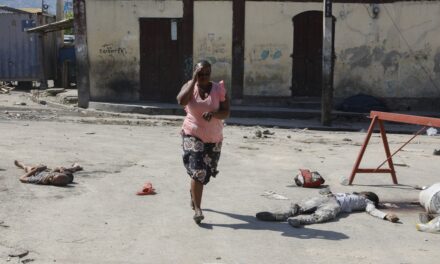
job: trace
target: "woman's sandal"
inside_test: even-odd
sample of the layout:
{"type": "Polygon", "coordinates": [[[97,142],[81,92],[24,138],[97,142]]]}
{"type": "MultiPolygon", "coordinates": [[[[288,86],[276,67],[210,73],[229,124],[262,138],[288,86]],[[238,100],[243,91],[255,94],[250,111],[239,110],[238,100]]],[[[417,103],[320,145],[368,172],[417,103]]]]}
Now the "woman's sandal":
{"type": "Polygon", "coordinates": [[[202,223],[201,222],[204,218],[204,216],[201,210],[197,210],[194,216],[193,217],[194,221],[198,224],[202,223]]]}

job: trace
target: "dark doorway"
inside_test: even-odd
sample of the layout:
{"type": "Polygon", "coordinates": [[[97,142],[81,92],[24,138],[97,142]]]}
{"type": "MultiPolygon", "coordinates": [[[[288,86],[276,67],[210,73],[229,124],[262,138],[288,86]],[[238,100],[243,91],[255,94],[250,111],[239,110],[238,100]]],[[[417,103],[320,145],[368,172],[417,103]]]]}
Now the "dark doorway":
{"type": "Polygon", "coordinates": [[[292,57],[293,61],[292,74],[292,96],[317,97],[321,97],[322,73],[322,57],[323,13],[320,11],[309,11],[296,15],[293,19],[294,35],[293,52],[292,57]]]}
{"type": "Polygon", "coordinates": [[[144,101],[171,102],[175,102],[177,94],[183,83],[183,76],[182,35],[182,26],[181,19],[159,18],[140,18],[140,80],[141,84],[140,99],[144,101]]]}

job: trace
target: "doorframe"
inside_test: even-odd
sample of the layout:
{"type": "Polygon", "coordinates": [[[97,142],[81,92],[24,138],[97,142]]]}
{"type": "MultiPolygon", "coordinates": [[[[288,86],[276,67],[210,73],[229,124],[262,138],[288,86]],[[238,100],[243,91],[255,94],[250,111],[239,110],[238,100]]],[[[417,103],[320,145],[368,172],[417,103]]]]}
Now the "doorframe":
{"type": "MultiPolygon", "coordinates": [[[[294,75],[293,77],[294,58],[293,59],[295,46],[294,44],[295,40],[293,38],[293,47],[292,52],[290,56],[292,60],[292,67],[291,74],[292,72],[291,81],[291,89],[292,93],[291,97],[300,98],[298,97],[303,97],[305,96],[295,96],[293,90],[294,89],[293,85],[293,81],[294,75]]],[[[293,16],[292,19],[293,35],[292,37],[294,38],[295,31],[294,20],[296,16],[306,13],[311,12],[315,12],[320,13],[321,17],[323,17],[323,11],[321,10],[307,10],[293,16]]],[[[333,30],[332,34],[335,36],[335,30],[337,18],[333,15],[332,14],[333,22],[333,30]]],[[[334,46],[335,37],[334,37],[333,38],[333,54],[334,54],[332,59],[333,67],[336,57],[334,49],[335,45],[334,46]]],[[[317,97],[308,96],[304,97],[310,98],[321,98],[321,95],[317,97]]],[[[321,41],[321,48],[323,44],[321,41]]],[[[322,74],[320,77],[322,78],[322,74]]]]}
{"type": "MultiPolygon", "coordinates": [[[[139,29],[139,87],[138,93],[139,95],[139,101],[149,102],[164,103],[169,103],[168,98],[162,96],[160,92],[157,99],[153,98],[149,99],[143,97],[144,90],[143,92],[144,85],[142,71],[142,38],[141,39],[142,33],[142,21],[152,21],[157,20],[168,21],[172,23],[173,19],[179,21],[180,25],[180,31],[177,27],[177,33],[178,39],[181,39],[181,43],[176,47],[179,49],[178,53],[180,58],[176,58],[181,66],[180,67],[184,66],[185,61],[184,60],[184,49],[183,18],[181,17],[138,17],[139,29]]],[[[179,77],[181,85],[185,82],[185,72],[181,72],[179,77]]],[[[158,90],[162,87],[157,87],[158,90]]],[[[176,91],[177,96],[178,91],[176,91]]]]}

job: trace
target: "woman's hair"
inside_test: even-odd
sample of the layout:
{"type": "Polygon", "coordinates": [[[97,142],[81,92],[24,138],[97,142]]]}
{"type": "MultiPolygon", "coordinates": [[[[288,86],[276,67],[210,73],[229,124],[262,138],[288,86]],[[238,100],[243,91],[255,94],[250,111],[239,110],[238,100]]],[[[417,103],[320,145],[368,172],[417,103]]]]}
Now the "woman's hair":
{"type": "Polygon", "coordinates": [[[211,67],[211,64],[206,60],[201,60],[195,65],[199,65],[203,67],[211,67]]]}

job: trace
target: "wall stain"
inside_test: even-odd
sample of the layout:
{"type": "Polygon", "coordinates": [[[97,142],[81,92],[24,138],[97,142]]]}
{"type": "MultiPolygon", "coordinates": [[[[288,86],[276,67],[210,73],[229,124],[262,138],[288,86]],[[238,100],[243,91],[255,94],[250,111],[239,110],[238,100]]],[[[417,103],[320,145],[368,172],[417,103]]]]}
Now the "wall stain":
{"type": "Polygon", "coordinates": [[[398,71],[399,67],[399,62],[402,56],[399,52],[394,50],[395,51],[391,51],[385,54],[381,62],[384,68],[384,72],[388,72],[386,71],[393,73],[398,71]]]}
{"type": "Polygon", "coordinates": [[[93,100],[102,101],[100,100],[106,101],[110,100],[117,101],[134,101],[138,99],[140,86],[139,75],[139,69],[137,64],[133,64],[131,59],[127,60],[120,60],[112,59],[110,60],[102,60],[98,63],[94,63],[91,73],[94,77],[92,78],[95,80],[93,84],[94,88],[91,95],[93,100]]]}
{"type": "Polygon", "coordinates": [[[350,66],[354,68],[355,67],[361,67],[365,68],[370,66],[372,61],[371,50],[371,48],[365,45],[361,46],[347,49],[341,52],[341,58],[343,61],[347,61],[350,66]]]}

